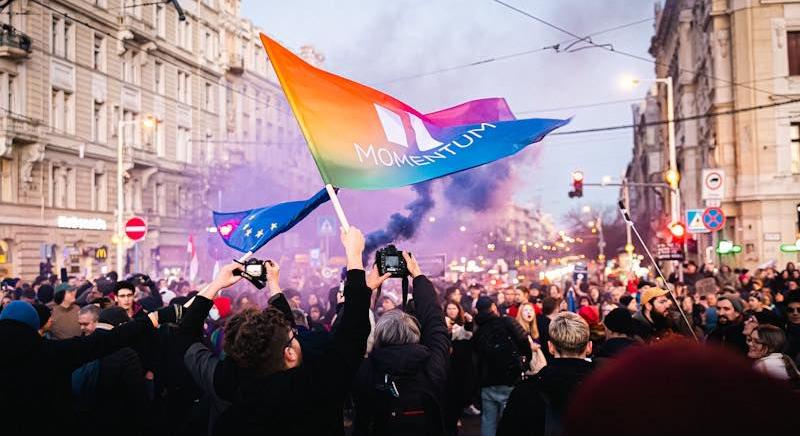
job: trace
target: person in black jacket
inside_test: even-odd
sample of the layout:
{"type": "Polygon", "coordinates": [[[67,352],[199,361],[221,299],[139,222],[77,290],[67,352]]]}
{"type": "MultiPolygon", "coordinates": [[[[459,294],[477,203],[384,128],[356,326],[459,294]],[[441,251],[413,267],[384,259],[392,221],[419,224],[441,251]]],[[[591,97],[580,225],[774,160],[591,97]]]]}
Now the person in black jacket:
{"type": "Polygon", "coordinates": [[[630,336],[632,329],[632,319],[629,309],[622,307],[618,307],[607,314],[603,321],[605,332],[605,340],[601,346],[596,351],[593,356],[593,360],[597,365],[601,365],[610,359],[617,357],[620,353],[637,344],[630,336]]]}
{"type": "Polygon", "coordinates": [[[15,417],[4,422],[3,434],[25,435],[32,434],[70,434],[77,432],[75,418],[71,413],[70,401],[72,372],[83,364],[107,355],[123,347],[128,346],[141,336],[153,330],[160,317],[164,320],[169,316],[169,311],[154,312],[146,317],[124,324],[105,335],[93,335],[56,341],[44,339],[38,333],[38,315],[30,304],[23,302],[13,302],[0,313],[0,348],[2,355],[0,362],[0,373],[11,375],[0,383],[0,400],[5,416],[15,417]],[[41,419],[41,409],[49,412],[48,419],[41,419]]]}
{"type": "Polygon", "coordinates": [[[591,372],[593,364],[585,359],[592,351],[589,325],[578,315],[571,312],[562,312],[551,322],[549,330],[550,338],[548,346],[553,357],[540,372],[519,384],[511,393],[497,431],[497,436],[520,435],[544,435],[561,434],[562,417],[576,388],[591,372]]]}
{"type": "Polygon", "coordinates": [[[422,273],[416,259],[407,252],[402,252],[408,269],[413,279],[413,302],[415,317],[398,308],[385,312],[377,322],[374,331],[374,347],[369,357],[362,364],[356,377],[354,392],[356,414],[354,436],[400,434],[439,435],[444,433],[444,398],[449,358],[450,339],[433,285],[422,273]]]}
{"type": "Polygon", "coordinates": [[[472,340],[477,359],[478,377],[481,388],[481,435],[494,435],[507,400],[514,386],[520,379],[531,357],[531,343],[528,335],[515,319],[501,316],[495,303],[488,296],[479,297],[476,307],[479,313],[474,318],[477,328],[472,340]]]}
{"type": "Polygon", "coordinates": [[[236,283],[241,277],[232,273],[239,266],[234,263],[224,267],[211,284],[200,292],[189,307],[179,328],[179,334],[186,338],[184,361],[195,382],[211,397],[210,433],[217,435],[230,434],[240,435],[261,434],[300,435],[322,434],[329,435],[344,435],[342,412],[344,397],[364,356],[370,328],[368,316],[371,292],[366,282],[362,259],[364,237],[358,228],[352,227],[346,232],[342,231],[341,238],[347,255],[348,269],[344,293],[344,307],[330,346],[316,358],[306,357],[299,342],[290,306],[278,286],[279,267],[271,261],[266,262],[270,295],[269,308],[262,312],[255,309],[247,309],[233,316],[226,326],[225,360],[220,360],[201,342],[203,321],[212,305],[213,298],[219,291],[236,283]]]}

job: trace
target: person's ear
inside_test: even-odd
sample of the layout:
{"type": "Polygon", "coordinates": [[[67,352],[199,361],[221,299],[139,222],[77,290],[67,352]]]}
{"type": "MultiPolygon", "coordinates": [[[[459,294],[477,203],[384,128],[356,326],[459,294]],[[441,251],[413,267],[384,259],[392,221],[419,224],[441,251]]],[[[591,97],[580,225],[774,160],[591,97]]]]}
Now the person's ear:
{"type": "Polygon", "coordinates": [[[547,342],[547,346],[550,354],[554,357],[557,353],[556,349],[552,342],[548,340],[547,342]]]}
{"type": "Polygon", "coordinates": [[[585,354],[588,356],[592,354],[593,346],[593,345],[592,341],[589,341],[586,346],[585,349],[585,354]]]}
{"type": "Polygon", "coordinates": [[[284,361],[287,368],[292,368],[296,366],[299,360],[299,355],[293,347],[289,346],[284,348],[284,361]]]}

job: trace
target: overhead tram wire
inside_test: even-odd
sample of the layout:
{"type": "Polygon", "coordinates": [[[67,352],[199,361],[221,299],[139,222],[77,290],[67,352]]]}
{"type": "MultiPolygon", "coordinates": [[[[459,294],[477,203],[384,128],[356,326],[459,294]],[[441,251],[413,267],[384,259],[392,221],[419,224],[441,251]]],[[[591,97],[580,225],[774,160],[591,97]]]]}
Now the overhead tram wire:
{"type": "MultiPolygon", "coordinates": [[[[122,42],[126,49],[142,50],[142,49],[129,41],[101,28],[94,26],[67,13],[56,9],[40,0],[30,0],[30,2],[35,3],[63,17],[90,29],[103,34],[114,40],[122,42]]],[[[235,88],[216,82],[220,78],[208,75],[204,76],[200,74],[201,68],[193,67],[193,73],[198,73],[197,76],[210,81],[216,86],[220,86],[250,100],[273,108],[279,112],[293,116],[293,112],[284,110],[279,107],[257,99],[240,91],[235,88]]],[[[152,53],[147,54],[161,61],[165,64],[171,65],[181,70],[187,70],[189,66],[183,66],[171,61],[170,58],[152,53]]]]}
{"type": "MultiPolygon", "coordinates": [[[[371,86],[379,86],[443,73],[486,64],[498,61],[550,50],[556,50],[562,45],[574,42],[570,39],[546,46],[514,53],[492,57],[480,60],[426,72],[404,76],[384,81],[372,83],[371,86]]],[[[587,36],[595,36],[623,29],[654,20],[652,17],[634,21],[595,32],[587,36]]]]}
{"type": "MultiPolygon", "coordinates": [[[[598,44],[591,40],[590,35],[582,37],[564,28],[532,14],[524,10],[509,4],[501,0],[492,0],[496,3],[551,28],[583,41],[594,47],[603,49],[611,53],[616,53],[631,58],[656,65],[670,68],[670,64],[659,61],[617,49],[611,44],[598,44]]],[[[717,80],[735,86],[766,94],[772,97],[791,98],[786,96],[778,94],[747,85],[743,82],[739,83],[722,78],[716,77],[709,73],[701,73],[695,70],[683,67],[678,67],[678,71],[702,75],[709,79],[717,80]]]]}

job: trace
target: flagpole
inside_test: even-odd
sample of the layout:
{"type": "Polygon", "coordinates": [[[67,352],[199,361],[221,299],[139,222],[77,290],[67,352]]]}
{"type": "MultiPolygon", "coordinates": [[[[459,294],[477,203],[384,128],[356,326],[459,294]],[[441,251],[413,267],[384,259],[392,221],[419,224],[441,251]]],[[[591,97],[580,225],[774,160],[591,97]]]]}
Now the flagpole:
{"type": "Polygon", "coordinates": [[[335,190],[331,184],[326,184],[325,187],[328,193],[336,213],[341,225],[346,232],[348,232],[350,227],[347,219],[338,198],[337,194],[335,190]]]}
{"type": "Polygon", "coordinates": [[[252,251],[248,251],[242,256],[237,261],[241,263],[244,262],[250,257],[254,254],[253,253],[252,251]]]}

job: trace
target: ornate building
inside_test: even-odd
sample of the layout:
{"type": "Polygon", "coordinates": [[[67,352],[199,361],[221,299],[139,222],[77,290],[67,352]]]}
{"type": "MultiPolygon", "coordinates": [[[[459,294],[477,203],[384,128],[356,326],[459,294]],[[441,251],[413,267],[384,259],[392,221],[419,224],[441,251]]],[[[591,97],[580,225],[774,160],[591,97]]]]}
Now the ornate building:
{"type": "MultiPolygon", "coordinates": [[[[3,11],[0,44],[0,175],[0,276],[11,275],[31,278],[39,273],[40,264],[49,264],[56,273],[63,267],[71,274],[96,274],[114,268],[115,243],[125,243],[127,270],[151,273],[169,268],[180,274],[187,264],[186,246],[190,233],[201,243],[218,195],[214,188],[214,176],[247,163],[261,146],[270,151],[303,141],[258,39],[259,29],[239,16],[239,0],[182,0],[186,20],[181,20],[172,4],[126,0],[17,0],[3,11]],[[140,243],[115,240],[118,140],[123,143],[123,180],[124,217],[141,216],[147,220],[148,234],[140,243]]],[[[285,174],[283,193],[288,198],[309,194],[305,186],[314,182],[303,153],[276,153],[282,157],[263,164],[267,170],[281,168],[285,174]]],[[[320,63],[321,57],[306,47],[300,53],[320,63]]]]}
{"type": "MultiPolygon", "coordinates": [[[[708,249],[724,238],[742,246],[742,253],[722,261],[751,268],[770,259],[781,263],[797,259],[797,255],[779,251],[780,244],[793,244],[797,238],[800,190],[800,104],[791,101],[800,98],[800,2],[778,0],[667,0],[662,8],[657,6],[655,30],[650,50],[655,59],[655,71],[658,78],[672,77],[674,84],[677,156],[683,210],[705,207],[710,204],[702,199],[702,169],[719,169],[725,173],[724,194],[720,202],[727,219],[725,227],[718,233],[697,235],[697,249],[692,255],[703,261],[708,249]]],[[[667,167],[667,126],[651,126],[636,129],[633,161],[629,170],[643,177],[653,177],[667,167]]],[[[647,102],[633,109],[636,121],[666,120],[665,87],[656,95],[649,95],[647,102]]],[[[651,206],[667,205],[640,189],[637,194],[651,206]]]]}

